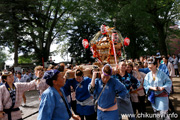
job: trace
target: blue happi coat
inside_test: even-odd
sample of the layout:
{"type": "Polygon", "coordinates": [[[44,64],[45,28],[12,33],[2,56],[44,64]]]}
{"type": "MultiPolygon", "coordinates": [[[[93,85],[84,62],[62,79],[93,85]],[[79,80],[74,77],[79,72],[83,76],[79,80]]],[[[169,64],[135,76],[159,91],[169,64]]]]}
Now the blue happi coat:
{"type": "MultiPolygon", "coordinates": [[[[88,88],[91,93],[94,95],[95,99],[97,99],[99,97],[98,104],[99,107],[100,105],[100,107],[105,109],[113,106],[116,104],[116,96],[120,96],[121,98],[125,98],[126,94],[127,94],[127,90],[125,86],[119,81],[117,79],[111,78],[109,80],[106,84],[105,88],[100,97],[99,96],[102,90],[103,90],[104,83],[103,83],[101,79],[97,78],[96,80],[95,78],[95,86],[93,92],[93,94],[91,90],[92,88],[90,83],[88,87],[88,88]]],[[[97,112],[97,114],[98,120],[118,120],[118,110],[110,111],[106,111],[104,112],[98,109],[97,112]]]]}
{"type": "MultiPolygon", "coordinates": [[[[69,120],[71,116],[71,114],[69,114],[64,102],[62,98],[58,92],[54,87],[50,87],[44,91],[41,97],[41,100],[39,108],[39,112],[37,120],[69,120]]],[[[62,88],[60,89],[64,97],[67,104],[68,105],[67,100],[64,93],[62,88]]],[[[69,106],[68,107],[68,109],[70,109],[69,106]]]]}
{"type": "MultiPolygon", "coordinates": [[[[116,95],[121,96],[119,97],[125,98],[125,97],[127,93],[127,91],[124,85],[116,79],[112,78],[110,78],[108,82],[106,84],[105,88],[100,97],[98,101],[98,105],[103,108],[108,108],[113,106],[114,104],[115,106],[115,102],[114,102],[116,95]]],[[[97,78],[96,80],[95,78],[95,89],[93,94],[94,94],[96,98],[98,97],[101,92],[103,88],[103,83],[101,79],[97,78]]],[[[89,87],[90,89],[90,84],[89,87]]]]}
{"type": "MultiPolygon", "coordinates": [[[[144,80],[144,87],[146,91],[146,94],[148,94],[149,90],[150,92],[149,87],[162,87],[166,88],[162,91],[154,91],[154,94],[157,95],[162,94],[160,93],[165,92],[169,94],[171,89],[172,83],[172,81],[170,79],[163,71],[157,70],[156,75],[156,77],[154,81],[153,79],[152,72],[149,72],[146,76],[144,80]]],[[[168,97],[155,97],[155,103],[152,103],[153,110],[154,109],[158,111],[163,111],[168,110],[169,106],[168,101],[169,103],[169,101],[168,97]]]]}
{"type": "MultiPolygon", "coordinates": [[[[88,90],[88,86],[91,81],[91,78],[87,77],[83,77],[83,78],[82,82],[78,83],[80,82],[77,82],[75,78],[71,79],[67,79],[66,86],[65,84],[64,90],[67,92],[69,92],[69,89],[65,89],[70,87],[68,86],[72,86],[75,91],[76,99],[77,101],[81,102],[82,102],[90,98],[91,96],[92,100],[93,103],[93,99],[88,90]]],[[[94,109],[94,105],[90,104],[91,105],[82,105],[78,104],[78,102],[77,103],[76,108],[76,112],[80,115],[91,115],[95,113],[94,109]]]]}

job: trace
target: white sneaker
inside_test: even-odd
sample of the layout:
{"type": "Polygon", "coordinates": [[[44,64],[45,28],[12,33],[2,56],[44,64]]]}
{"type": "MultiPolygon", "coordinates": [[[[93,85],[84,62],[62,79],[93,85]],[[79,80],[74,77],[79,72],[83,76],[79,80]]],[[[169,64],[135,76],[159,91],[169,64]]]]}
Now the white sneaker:
{"type": "Polygon", "coordinates": [[[179,77],[179,75],[176,76],[179,77]]]}
{"type": "Polygon", "coordinates": [[[25,107],[26,105],[26,103],[22,103],[22,105],[20,106],[25,107]]]}

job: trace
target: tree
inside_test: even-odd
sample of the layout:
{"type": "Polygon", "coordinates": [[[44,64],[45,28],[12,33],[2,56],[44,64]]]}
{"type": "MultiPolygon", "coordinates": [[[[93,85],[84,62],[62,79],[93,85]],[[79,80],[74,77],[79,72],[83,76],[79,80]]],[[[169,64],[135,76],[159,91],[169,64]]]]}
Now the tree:
{"type": "MultiPolygon", "coordinates": [[[[145,48],[148,51],[152,51],[149,53],[154,54],[156,50],[160,50],[161,54],[167,55],[167,50],[166,43],[167,33],[169,29],[170,24],[174,23],[174,19],[178,19],[177,18],[178,13],[176,9],[179,4],[179,1],[173,0],[157,0],[153,1],[145,0],[144,1],[140,0],[135,0],[131,1],[125,0],[114,1],[110,2],[109,0],[105,1],[103,1],[99,0],[99,4],[104,11],[109,13],[109,18],[113,17],[117,19],[116,25],[118,29],[122,32],[123,36],[130,36],[131,40],[131,44],[129,47],[130,53],[133,58],[137,55],[136,49],[139,51],[144,51],[145,48]],[[151,50],[153,49],[154,51],[151,50]]],[[[139,54],[144,53],[142,52],[138,53],[139,54]]]]}
{"type": "MultiPolygon", "coordinates": [[[[99,25],[95,24],[103,18],[97,17],[96,11],[96,7],[93,6],[96,6],[95,2],[92,0],[87,0],[89,1],[83,0],[81,0],[76,8],[76,11],[75,11],[71,14],[70,19],[67,23],[67,30],[68,30],[65,36],[65,42],[63,42],[60,46],[61,57],[65,57],[67,54],[69,52],[72,59],[75,60],[79,63],[86,63],[93,60],[91,50],[90,52],[90,48],[86,49],[83,48],[82,44],[82,40],[85,39],[91,40],[93,35],[100,29],[96,28],[100,26],[99,25]]],[[[102,22],[101,23],[102,25],[102,22]]]]}
{"type": "Polygon", "coordinates": [[[70,54],[70,55],[78,64],[83,63],[87,63],[90,61],[94,61],[94,58],[92,58],[92,53],[89,46],[88,50],[84,48],[82,44],[82,40],[87,38],[90,44],[90,40],[94,37],[92,36],[100,30],[100,25],[104,23],[110,23],[112,24],[107,18],[106,14],[102,13],[104,14],[101,13],[101,9],[94,0],[81,0],[75,12],[74,11],[72,15],[74,20],[70,21],[71,26],[69,26],[69,30],[67,33],[68,42],[69,48],[67,49],[70,54]]]}
{"type": "Polygon", "coordinates": [[[176,10],[177,1],[175,0],[163,0],[149,1],[147,0],[145,4],[145,9],[144,7],[145,12],[149,14],[149,18],[150,17],[148,21],[156,28],[158,36],[158,46],[157,46],[159,49],[161,54],[166,55],[167,55],[167,48],[166,41],[169,28],[169,26],[173,23],[174,25],[174,21],[178,14],[176,10]]]}
{"type": "Polygon", "coordinates": [[[139,13],[140,9],[136,9],[138,8],[133,1],[121,0],[109,1],[111,0],[103,1],[100,0],[98,3],[98,6],[100,6],[102,14],[106,13],[106,17],[111,20],[108,24],[112,25],[113,19],[115,19],[114,24],[115,28],[120,31],[123,37],[129,37],[131,41],[130,46],[126,47],[125,48],[128,55],[128,57],[135,58],[139,57],[141,55],[146,55],[151,53],[153,49],[150,48],[152,48],[151,44],[153,43],[155,37],[151,35],[154,35],[154,31],[153,31],[151,26],[148,26],[148,24],[144,22],[141,22],[146,19],[146,14],[145,14],[141,12],[141,15],[139,15],[139,13]],[[143,49],[147,49],[152,50],[148,53],[143,51],[145,50],[143,49]],[[144,18],[140,16],[145,16],[144,18]]]}
{"type": "Polygon", "coordinates": [[[15,65],[17,65],[18,56],[18,52],[22,51],[23,53],[34,52],[36,57],[39,61],[40,62],[42,58],[43,57],[45,61],[47,61],[50,54],[50,47],[52,43],[55,39],[61,39],[61,33],[66,25],[66,23],[71,15],[72,11],[73,13],[78,4],[78,0],[73,1],[59,0],[40,0],[34,1],[34,5],[30,3],[25,0],[3,0],[3,1],[0,7],[2,8],[1,14],[2,20],[1,18],[0,24],[3,24],[2,31],[1,35],[4,42],[3,44],[8,46],[11,47],[11,51],[15,51],[15,55],[14,59],[15,61],[15,65]],[[8,9],[7,5],[11,4],[11,9],[8,9]],[[10,37],[9,34],[13,34],[10,37]],[[19,49],[17,48],[20,47],[19,49]]]}
{"type": "Polygon", "coordinates": [[[81,63],[88,63],[89,61],[93,61],[92,57],[91,59],[92,53],[90,50],[90,47],[86,49],[83,47],[82,42],[83,39],[88,39],[89,42],[91,40],[93,36],[99,28],[98,28],[96,24],[92,23],[88,23],[90,22],[82,19],[80,20],[75,23],[76,25],[76,26],[72,31],[68,33],[69,39],[69,46],[70,44],[68,51],[73,59],[78,63],[80,64],[81,63]]]}
{"type": "Polygon", "coordinates": [[[38,59],[40,62],[43,56],[45,62],[46,61],[47,61],[50,54],[50,47],[53,41],[56,40],[60,40],[61,42],[61,36],[65,28],[67,22],[70,18],[72,12],[74,12],[78,4],[78,1],[74,1],[58,0],[41,0],[40,3],[40,5],[36,8],[37,10],[32,18],[27,18],[29,19],[33,22],[31,24],[30,22],[28,29],[26,29],[28,36],[29,34],[30,39],[29,39],[36,54],[37,59],[38,59]]]}
{"type": "MultiPolygon", "coordinates": [[[[26,26],[25,26],[27,19],[26,21],[27,16],[31,15],[30,12],[30,11],[34,11],[34,7],[31,6],[34,4],[36,4],[36,0],[27,1],[19,0],[1,0],[0,7],[0,22],[1,30],[2,30],[0,34],[1,34],[1,45],[6,46],[7,46],[10,48],[10,52],[14,52],[14,66],[17,66],[18,64],[18,56],[19,48],[23,42],[24,40],[24,35],[25,35],[23,30],[24,30],[26,26]]],[[[28,47],[27,45],[26,47],[28,47]]],[[[22,46],[21,48],[23,48],[22,46]]]]}
{"type": "MultiPolygon", "coordinates": [[[[53,41],[57,41],[60,43],[65,40],[69,40],[68,43],[70,45],[69,52],[71,52],[71,56],[75,57],[77,59],[81,62],[88,61],[90,58],[89,54],[91,53],[89,49],[85,50],[82,47],[82,39],[87,38],[91,40],[93,34],[97,32],[100,25],[104,23],[111,27],[113,24],[112,18],[116,18],[116,22],[114,24],[117,30],[119,30],[124,37],[128,36],[131,40],[131,43],[129,47],[125,47],[127,52],[130,57],[135,58],[140,55],[149,54],[154,54],[157,48],[160,50],[161,54],[167,54],[166,42],[169,26],[174,23],[174,19],[177,19],[179,2],[175,0],[158,0],[154,1],[144,0],[135,0],[131,1],[127,0],[106,0],[108,1],[99,0],[99,2],[95,2],[94,0],[75,0],[71,1],[63,0],[32,0],[27,2],[26,0],[1,0],[0,9],[0,27],[2,30],[0,33],[1,45],[7,45],[13,53],[14,50],[15,54],[14,61],[15,59],[15,66],[17,63],[18,52],[22,52],[25,54],[34,53],[35,57],[41,62],[42,56],[46,62],[51,54],[50,51],[50,47],[53,41]],[[81,52],[87,52],[87,56],[85,57],[86,54],[81,54],[81,52]],[[77,45],[77,47],[72,45],[77,45]],[[68,34],[64,33],[68,32],[68,34]],[[73,56],[75,55],[79,57],[73,56]]],[[[63,48],[66,49],[67,47],[63,48]]]]}

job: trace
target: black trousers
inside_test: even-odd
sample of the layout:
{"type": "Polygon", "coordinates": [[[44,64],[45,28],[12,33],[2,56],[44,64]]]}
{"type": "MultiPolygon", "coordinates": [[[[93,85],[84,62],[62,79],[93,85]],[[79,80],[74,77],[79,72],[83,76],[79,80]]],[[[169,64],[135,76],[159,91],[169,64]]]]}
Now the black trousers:
{"type": "Polygon", "coordinates": [[[179,75],[179,73],[178,69],[175,69],[175,75],[179,75]]]}
{"type": "Polygon", "coordinates": [[[145,99],[146,98],[145,95],[143,96],[138,96],[140,103],[141,109],[141,113],[145,113],[146,112],[146,108],[145,99]]]}
{"type": "Polygon", "coordinates": [[[136,114],[136,110],[138,110],[138,113],[145,113],[146,111],[145,97],[146,96],[138,96],[139,102],[132,102],[132,105],[134,114],[136,114]]]}
{"type": "Polygon", "coordinates": [[[97,113],[95,113],[91,115],[79,115],[81,118],[81,120],[85,120],[84,119],[85,116],[86,120],[96,120],[97,118],[97,113]]]}
{"type": "Polygon", "coordinates": [[[76,109],[76,99],[75,101],[71,101],[71,106],[75,114],[77,114],[76,109]]]}

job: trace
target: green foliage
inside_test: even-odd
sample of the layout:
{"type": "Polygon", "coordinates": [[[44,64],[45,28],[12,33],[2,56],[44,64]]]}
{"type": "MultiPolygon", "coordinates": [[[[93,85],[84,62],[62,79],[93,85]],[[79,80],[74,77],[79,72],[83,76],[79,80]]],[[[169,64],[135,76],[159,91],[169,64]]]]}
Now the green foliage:
{"type": "Polygon", "coordinates": [[[20,52],[22,50],[26,52],[31,48],[30,44],[26,44],[24,43],[27,41],[26,36],[24,29],[26,29],[26,24],[31,21],[28,21],[27,18],[31,16],[33,11],[37,10],[33,7],[31,6],[37,3],[36,0],[24,1],[26,0],[1,0],[0,5],[0,26],[2,31],[1,31],[0,35],[1,43],[0,43],[1,45],[9,47],[10,51],[15,53],[14,56],[14,65],[16,66],[18,63],[18,52],[20,52]],[[25,47],[24,45],[25,44],[25,47]]]}
{"type": "Polygon", "coordinates": [[[131,40],[130,46],[126,47],[126,50],[129,56],[133,58],[138,57],[141,55],[155,54],[156,50],[160,50],[161,54],[167,54],[166,40],[169,28],[169,27],[177,19],[179,15],[179,11],[177,11],[177,10],[179,6],[179,1],[175,0],[154,0],[156,1],[150,0],[131,0],[133,1],[125,0],[113,0],[112,2],[109,0],[106,1],[100,0],[99,1],[98,5],[102,8],[104,13],[108,14],[110,19],[115,18],[116,18],[116,28],[121,32],[124,37],[128,36],[131,40]]]}
{"type": "Polygon", "coordinates": [[[18,57],[18,62],[19,64],[24,63],[32,63],[33,59],[34,59],[34,55],[23,55],[18,57]]]}
{"type": "Polygon", "coordinates": [[[19,46],[21,46],[21,43],[25,41],[24,36],[25,35],[26,35],[23,30],[24,30],[28,21],[27,22],[27,17],[31,16],[32,14],[28,13],[35,11],[35,8],[29,5],[31,5],[37,3],[36,0],[25,1],[23,0],[1,0],[0,7],[0,28],[2,29],[1,34],[1,44],[5,45],[6,46],[10,47],[10,52],[14,52],[14,41],[18,42],[19,46]]]}
{"type": "Polygon", "coordinates": [[[98,25],[94,24],[95,23],[90,23],[87,21],[83,19],[80,20],[76,22],[75,23],[76,27],[73,29],[68,33],[67,33],[70,38],[69,39],[69,45],[70,45],[68,49],[68,51],[73,59],[78,63],[80,64],[81,63],[88,63],[89,61],[93,61],[92,57],[91,59],[92,53],[90,50],[90,47],[87,49],[84,48],[82,44],[82,40],[84,39],[88,39],[88,41],[90,41],[95,33],[99,30],[98,25]]]}
{"type": "MultiPolygon", "coordinates": [[[[155,54],[156,50],[160,50],[163,54],[167,54],[166,40],[168,35],[176,33],[178,37],[178,32],[169,30],[169,26],[174,24],[176,20],[179,20],[179,12],[180,6],[179,1],[175,0],[105,0],[98,0],[99,2],[92,0],[29,0],[31,1],[23,0],[1,0],[0,5],[0,26],[1,30],[0,35],[0,45],[7,46],[9,47],[11,52],[23,52],[25,56],[34,53],[35,58],[41,62],[42,56],[47,62],[49,55],[56,55],[56,53],[60,51],[64,57],[69,52],[74,59],[80,63],[87,62],[93,58],[89,48],[85,50],[82,46],[82,40],[85,39],[91,40],[94,34],[99,31],[100,25],[104,23],[111,27],[115,26],[121,33],[123,37],[129,37],[131,40],[130,46],[125,48],[129,57],[136,58],[142,55],[150,55],[155,54]],[[60,44],[61,49],[50,53],[50,47],[54,40],[55,41],[60,44]],[[117,18],[115,22],[112,22],[113,18],[117,18]],[[61,41],[65,41],[63,45],[61,41]]],[[[23,60],[28,62],[29,61],[20,57],[19,62],[23,60]]]]}
{"type": "Polygon", "coordinates": [[[25,54],[29,54],[33,52],[35,52],[36,59],[40,62],[43,56],[45,61],[47,61],[50,54],[50,47],[52,43],[55,39],[57,39],[61,40],[61,37],[59,37],[63,32],[66,25],[66,23],[69,19],[72,12],[74,12],[78,4],[78,1],[56,0],[33,0],[29,1],[23,0],[3,0],[0,5],[2,11],[0,11],[1,18],[0,23],[2,25],[3,29],[1,33],[1,37],[3,41],[2,40],[1,44],[9,46],[11,51],[16,53],[16,51],[21,52],[25,54]]]}
{"type": "Polygon", "coordinates": [[[45,61],[47,61],[50,54],[50,47],[52,43],[54,40],[61,41],[62,41],[62,37],[61,36],[65,30],[64,29],[66,26],[67,21],[69,21],[70,16],[72,12],[74,12],[78,4],[78,1],[71,1],[61,0],[63,1],[57,0],[43,0],[39,1],[40,5],[35,7],[37,7],[37,10],[32,18],[28,18],[30,19],[34,22],[33,23],[28,25],[28,29],[26,29],[27,32],[30,37],[30,41],[32,41],[32,45],[35,52],[35,54],[38,60],[41,61],[42,57],[43,57],[45,61]]]}

